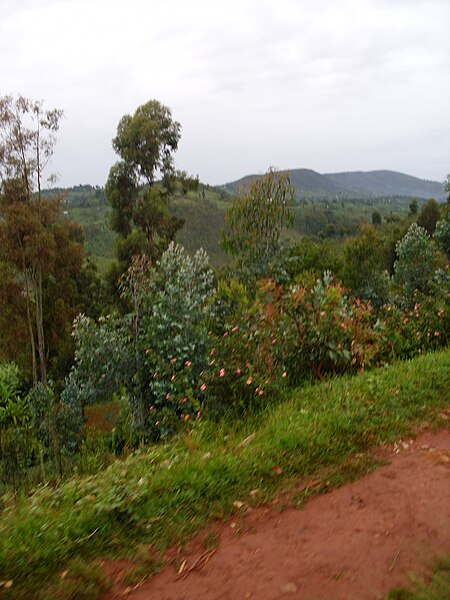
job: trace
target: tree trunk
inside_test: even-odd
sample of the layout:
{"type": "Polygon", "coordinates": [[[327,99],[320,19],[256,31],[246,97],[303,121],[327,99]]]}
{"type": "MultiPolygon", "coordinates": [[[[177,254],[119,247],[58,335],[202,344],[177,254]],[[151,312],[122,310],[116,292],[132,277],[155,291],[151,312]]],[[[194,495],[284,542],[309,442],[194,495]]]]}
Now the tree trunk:
{"type": "Polygon", "coordinates": [[[26,301],[27,322],[30,339],[30,341],[32,360],[32,365],[33,385],[37,385],[37,371],[36,354],[36,350],[34,334],[31,315],[30,298],[30,288],[29,283],[28,276],[25,272],[26,301]]]}
{"type": "Polygon", "coordinates": [[[42,268],[38,266],[37,270],[35,296],[36,300],[36,323],[38,347],[39,363],[41,383],[46,387],[46,368],[45,345],[43,321],[43,304],[42,297],[43,293],[42,276],[42,268]]]}

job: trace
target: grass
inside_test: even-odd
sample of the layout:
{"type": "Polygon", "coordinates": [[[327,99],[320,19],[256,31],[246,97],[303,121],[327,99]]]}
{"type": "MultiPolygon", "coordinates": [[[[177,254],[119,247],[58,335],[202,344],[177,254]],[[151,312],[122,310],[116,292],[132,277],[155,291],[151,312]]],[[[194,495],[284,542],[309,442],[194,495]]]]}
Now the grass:
{"type": "Polygon", "coordinates": [[[437,562],[432,575],[427,582],[417,577],[413,577],[412,587],[408,588],[396,588],[390,591],[385,600],[448,600],[450,591],[450,554],[442,558],[437,562]]]}
{"type": "Polygon", "coordinates": [[[206,523],[227,517],[237,510],[232,504],[236,499],[251,504],[263,502],[287,490],[299,505],[307,493],[316,493],[356,477],[374,467],[374,462],[366,452],[375,445],[409,435],[413,427],[424,422],[437,425],[443,408],[448,406],[450,349],[353,377],[344,377],[296,389],[285,402],[240,422],[197,423],[190,432],[165,445],[149,447],[121,461],[117,460],[103,472],[86,478],[73,478],[56,489],[44,486],[30,496],[3,498],[3,510],[0,516],[0,571],[3,580],[14,581],[10,588],[3,590],[4,597],[17,599],[35,597],[43,582],[50,585],[71,560],[83,557],[89,565],[97,557],[132,557],[138,544],[151,544],[157,553],[170,545],[184,542],[206,523]],[[318,478],[320,485],[298,492],[299,480],[305,481],[318,478]],[[252,433],[256,436],[246,445],[239,444],[252,433]],[[256,498],[249,492],[259,489],[256,498]]]}

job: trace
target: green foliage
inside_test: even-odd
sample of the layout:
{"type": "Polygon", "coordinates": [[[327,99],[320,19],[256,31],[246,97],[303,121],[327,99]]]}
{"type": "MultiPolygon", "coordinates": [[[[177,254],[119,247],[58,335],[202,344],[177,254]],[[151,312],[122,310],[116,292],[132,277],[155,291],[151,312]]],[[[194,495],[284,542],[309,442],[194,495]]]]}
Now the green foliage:
{"type": "Polygon", "coordinates": [[[372,223],[374,226],[378,226],[381,225],[382,221],[382,217],[379,211],[373,211],[372,214],[372,223]]]}
{"type": "Polygon", "coordinates": [[[317,279],[321,278],[325,271],[329,271],[335,274],[339,273],[342,267],[342,263],[336,243],[332,243],[328,241],[311,239],[304,236],[300,241],[288,248],[283,263],[285,269],[291,282],[300,285],[313,285],[317,279]]]}
{"type": "Polygon", "coordinates": [[[284,302],[283,310],[285,315],[282,332],[282,340],[278,347],[290,380],[296,383],[313,375],[321,380],[325,375],[361,370],[375,362],[382,339],[382,331],[373,315],[371,306],[357,299],[353,300],[348,299],[342,286],[326,273],[323,279],[318,281],[314,287],[294,287],[288,294],[284,302]]]}
{"type": "Polygon", "coordinates": [[[425,293],[429,291],[431,282],[435,269],[436,265],[434,257],[432,243],[425,229],[414,223],[413,223],[404,237],[397,243],[396,247],[397,259],[394,264],[394,281],[401,286],[404,298],[410,306],[413,301],[413,295],[416,290],[425,293]]]}
{"type": "Polygon", "coordinates": [[[46,464],[51,463],[60,477],[64,474],[64,461],[78,449],[80,439],[80,432],[84,423],[81,414],[72,407],[58,401],[51,388],[40,383],[28,392],[23,384],[16,365],[0,364],[0,484],[16,488],[27,487],[28,481],[34,479],[46,479],[46,464]],[[35,477],[31,470],[36,467],[40,473],[35,477]]]}
{"type": "Polygon", "coordinates": [[[138,180],[142,177],[150,184],[154,182],[158,170],[164,174],[171,174],[173,160],[172,155],[177,148],[180,137],[180,124],[172,119],[171,110],[156,100],[152,100],[138,107],[133,116],[127,115],[123,116],[118,125],[117,134],[113,141],[114,150],[120,155],[124,162],[133,172],[134,179],[138,180]]]}
{"type": "Polygon", "coordinates": [[[435,199],[431,198],[426,203],[420,212],[417,220],[417,224],[425,229],[430,236],[434,233],[437,223],[441,217],[440,208],[438,203],[435,199]]]}
{"type": "MultiPolygon", "coordinates": [[[[9,597],[18,600],[38,596],[39,590],[46,590],[51,578],[60,579],[60,570],[73,559],[82,557],[90,563],[94,557],[109,555],[123,557],[127,549],[139,542],[162,548],[184,541],[207,522],[229,515],[233,510],[232,502],[238,497],[250,503],[267,501],[282,491],[298,487],[298,476],[321,477],[320,472],[327,467],[326,482],[338,468],[342,480],[347,475],[346,461],[357,453],[365,452],[381,442],[391,442],[407,434],[425,419],[435,424],[442,409],[447,406],[449,351],[429,355],[356,377],[345,377],[296,390],[286,402],[250,419],[216,424],[201,423],[188,434],[159,447],[151,447],[112,465],[95,476],[72,479],[55,488],[44,486],[31,495],[18,498],[3,498],[3,510],[0,516],[0,571],[5,580],[14,580],[9,597]],[[256,501],[249,493],[256,488],[261,491],[256,501]],[[279,476],[274,473],[274,464],[283,470],[279,476]],[[240,443],[251,434],[252,438],[245,446],[240,443]]],[[[359,473],[370,467],[367,460],[360,463],[359,473]]]]}
{"type": "Polygon", "coordinates": [[[132,310],[123,317],[102,317],[97,323],[81,315],[76,322],[74,332],[77,348],[75,355],[76,362],[62,397],[68,395],[81,405],[108,398],[125,388],[133,417],[135,429],[141,436],[153,439],[170,435],[178,428],[182,420],[192,420],[199,416],[201,395],[199,375],[206,365],[208,345],[207,336],[207,324],[209,320],[209,299],[213,291],[213,278],[206,254],[199,250],[192,259],[181,248],[171,243],[155,269],[143,258],[136,258],[122,281],[122,292],[132,310]]]}
{"type": "Polygon", "coordinates": [[[128,349],[130,335],[127,331],[124,322],[118,317],[109,315],[100,317],[98,323],[84,315],[79,315],[74,322],[73,335],[76,344],[75,357],[75,364],[67,380],[62,395],[63,401],[74,406],[83,407],[100,399],[109,399],[114,393],[127,386],[132,376],[133,361],[128,349]]]}
{"type": "Polygon", "coordinates": [[[390,304],[383,307],[380,317],[384,323],[386,339],[392,355],[402,358],[411,358],[420,353],[446,346],[450,340],[450,281],[448,277],[444,285],[434,284],[430,295],[426,295],[416,291],[413,297],[414,304],[410,307],[403,308],[390,304]]]}
{"type": "Polygon", "coordinates": [[[351,289],[353,295],[363,300],[368,300],[375,306],[381,306],[388,300],[389,282],[389,277],[387,273],[387,247],[385,241],[371,225],[362,225],[358,235],[355,239],[349,241],[346,247],[344,266],[342,270],[342,280],[345,286],[351,289]]]}
{"type": "Polygon", "coordinates": [[[231,209],[227,213],[227,222],[230,230],[224,237],[223,243],[226,250],[237,259],[238,268],[244,275],[257,278],[270,276],[273,271],[281,249],[280,240],[281,230],[286,226],[292,226],[293,220],[293,214],[291,208],[294,198],[294,190],[290,185],[288,175],[269,169],[266,175],[257,179],[251,183],[248,189],[242,189],[234,199],[231,209]]]}
{"type": "Polygon", "coordinates": [[[260,285],[253,308],[237,311],[234,321],[230,319],[222,331],[217,328],[212,338],[213,346],[210,356],[210,367],[204,376],[208,398],[206,405],[211,414],[222,414],[230,409],[246,412],[265,405],[279,396],[278,390],[285,380],[297,385],[306,379],[316,378],[321,379],[327,375],[359,370],[376,363],[384,342],[382,326],[377,323],[370,306],[358,300],[351,301],[347,298],[341,285],[326,274],[323,281],[318,281],[314,287],[301,288],[297,286],[284,292],[283,287],[270,280],[260,285]]]}
{"type": "Polygon", "coordinates": [[[245,295],[233,296],[225,296],[226,292],[240,291],[237,287],[228,291],[222,287],[222,296],[216,299],[216,305],[226,320],[218,322],[211,335],[212,347],[210,351],[209,366],[203,376],[206,397],[205,408],[207,416],[216,418],[229,412],[230,418],[260,410],[268,403],[277,398],[282,377],[282,369],[279,363],[274,359],[273,344],[277,342],[276,324],[274,319],[267,318],[265,300],[256,299],[253,307],[250,306],[245,295]],[[228,309],[235,308],[234,314],[229,310],[223,310],[223,300],[228,300],[228,309]]]}
{"type": "Polygon", "coordinates": [[[433,238],[437,245],[440,250],[445,254],[448,259],[450,259],[450,220],[441,220],[436,223],[435,231],[433,237],[433,238]]]}
{"type": "Polygon", "coordinates": [[[168,199],[174,190],[173,154],[177,148],[180,135],[180,124],[172,120],[171,111],[155,99],[137,108],[133,116],[125,115],[119,122],[116,136],[113,141],[113,147],[122,159],[111,168],[105,190],[108,199],[112,208],[110,220],[112,228],[119,234],[117,253],[119,260],[119,272],[124,273],[130,264],[134,255],[146,254],[153,264],[159,259],[169,243],[182,226],[183,221],[169,214],[168,199]],[[155,178],[159,172],[163,177],[163,186],[155,186],[155,178]],[[146,182],[146,188],[141,187],[142,182],[146,182]]]}
{"type": "Polygon", "coordinates": [[[172,434],[175,425],[170,417],[174,416],[180,420],[194,419],[200,417],[201,391],[201,373],[206,368],[209,345],[207,330],[207,324],[209,320],[209,299],[213,292],[213,277],[206,254],[201,250],[196,253],[193,258],[189,257],[180,246],[170,244],[153,274],[148,291],[142,299],[142,307],[143,311],[138,344],[145,353],[144,369],[148,374],[146,381],[152,405],[146,404],[146,411],[151,410],[151,427],[163,437],[172,434]],[[158,411],[164,411],[165,416],[164,420],[158,411]]]}
{"type": "Polygon", "coordinates": [[[20,393],[22,386],[21,378],[18,367],[14,364],[0,363],[0,403],[3,408],[9,401],[17,397],[20,393]]]}
{"type": "MultiPolygon", "coordinates": [[[[47,360],[46,333],[44,329],[44,285],[54,274],[54,266],[60,249],[58,242],[66,242],[68,236],[63,225],[58,226],[59,204],[42,197],[43,171],[53,155],[56,136],[63,113],[60,109],[44,110],[42,101],[35,101],[22,97],[5,96],[0,98],[0,180],[2,184],[0,203],[3,217],[0,223],[0,251],[6,262],[15,269],[17,279],[21,279],[26,307],[24,319],[29,337],[30,363],[34,384],[38,379],[38,370],[41,382],[45,385],[47,376],[47,360]]],[[[79,248],[73,248],[77,254],[79,248]]]]}
{"type": "Polygon", "coordinates": [[[409,203],[410,213],[412,215],[416,215],[418,212],[418,203],[416,199],[415,198],[409,203]]]}

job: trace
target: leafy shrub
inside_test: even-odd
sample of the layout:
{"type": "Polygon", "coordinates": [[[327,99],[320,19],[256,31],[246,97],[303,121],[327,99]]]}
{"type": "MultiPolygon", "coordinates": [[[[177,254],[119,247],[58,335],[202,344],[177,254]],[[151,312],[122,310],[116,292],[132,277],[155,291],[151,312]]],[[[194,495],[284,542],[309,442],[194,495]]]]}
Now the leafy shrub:
{"type": "Polygon", "coordinates": [[[206,253],[200,249],[191,259],[182,248],[172,243],[164,254],[150,281],[149,289],[143,300],[143,314],[139,344],[144,350],[144,364],[147,393],[146,409],[150,416],[150,425],[155,433],[165,438],[177,428],[180,421],[192,420],[199,416],[201,392],[200,374],[207,367],[208,347],[208,325],[210,310],[210,301],[213,291],[213,276],[206,253]]]}
{"type": "Polygon", "coordinates": [[[0,364],[0,481],[4,484],[12,485],[14,488],[18,488],[21,480],[32,461],[35,448],[32,438],[30,420],[30,407],[21,387],[20,372],[15,364],[0,364]]]}
{"type": "Polygon", "coordinates": [[[323,279],[318,281],[314,287],[306,288],[295,287],[290,291],[285,300],[284,311],[286,315],[282,341],[279,346],[291,382],[296,383],[312,375],[321,380],[325,375],[342,373],[348,371],[359,371],[376,362],[379,350],[383,337],[381,325],[374,316],[371,305],[357,299],[351,300],[345,295],[345,291],[341,284],[333,280],[330,274],[326,273],[323,279]]]}
{"type": "Polygon", "coordinates": [[[426,294],[430,289],[430,285],[436,265],[435,263],[432,243],[425,229],[413,222],[405,236],[397,243],[396,248],[397,259],[394,264],[394,280],[401,287],[403,296],[409,307],[413,304],[413,296],[416,290],[426,294]]]}
{"type": "Polygon", "coordinates": [[[221,335],[214,335],[214,346],[211,351],[209,368],[204,377],[208,399],[207,406],[210,411],[220,413],[229,408],[244,410],[249,410],[276,398],[282,384],[287,381],[295,385],[306,379],[315,378],[322,379],[325,375],[360,370],[376,361],[383,343],[382,327],[373,314],[371,306],[358,300],[351,301],[346,297],[343,287],[326,274],[323,281],[318,281],[314,287],[307,288],[293,287],[285,292],[282,286],[270,280],[261,284],[253,308],[243,312],[240,318],[221,335]]]}
{"type": "Polygon", "coordinates": [[[199,415],[201,394],[199,378],[207,363],[208,349],[207,331],[210,309],[210,298],[213,292],[213,275],[205,252],[201,249],[191,259],[182,248],[172,243],[154,269],[144,257],[136,258],[122,281],[122,295],[133,310],[123,317],[104,317],[97,323],[83,316],[76,321],[74,332],[77,345],[75,366],[67,383],[64,394],[81,404],[107,398],[126,390],[135,429],[140,438],[156,439],[170,435],[185,421],[193,420],[199,415]]]}
{"type": "Polygon", "coordinates": [[[435,284],[433,295],[426,295],[416,291],[414,295],[414,305],[410,308],[403,308],[391,304],[384,306],[380,316],[385,324],[385,334],[391,356],[402,358],[411,358],[419,353],[436,349],[440,347],[444,347],[450,342],[450,292],[447,280],[447,285],[442,287],[435,284]]]}
{"type": "Polygon", "coordinates": [[[437,222],[436,227],[433,238],[441,251],[450,259],[450,221],[446,220],[441,220],[437,222]]]}
{"type": "Polygon", "coordinates": [[[71,407],[59,401],[50,386],[45,387],[40,383],[27,392],[20,380],[20,373],[15,365],[0,365],[0,481],[17,489],[33,479],[37,481],[45,477],[45,463],[49,463],[58,470],[58,475],[63,475],[64,463],[78,448],[83,421],[80,414],[71,407]],[[39,475],[32,474],[29,469],[37,467],[39,475]]]}

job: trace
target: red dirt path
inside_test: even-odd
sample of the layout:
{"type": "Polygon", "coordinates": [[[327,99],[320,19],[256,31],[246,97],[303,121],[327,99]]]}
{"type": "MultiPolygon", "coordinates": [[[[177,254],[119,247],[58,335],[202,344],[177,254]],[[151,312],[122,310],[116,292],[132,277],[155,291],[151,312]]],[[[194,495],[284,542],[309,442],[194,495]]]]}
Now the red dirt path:
{"type": "MultiPolygon", "coordinates": [[[[184,571],[185,578],[179,577],[173,565],[167,566],[151,579],[132,589],[116,581],[115,588],[103,599],[124,598],[131,600],[270,600],[284,597],[302,600],[347,600],[382,599],[392,587],[409,584],[408,573],[427,573],[432,560],[450,551],[450,429],[434,433],[422,433],[416,438],[382,450],[391,463],[352,483],[321,496],[310,499],[302,510],[289,508],[281,512],[274,507],[249,508],[244,517],[216,525],[199,536],[180,553],[177,565],[186,560],[184,571]],[[213,554],[206,554],[204,543],[208,531],[214,531],[219,542],[213,554]]],[[[120,563],[106,565],[108,573],[120,581],[122,573],[120,563]]]]}

